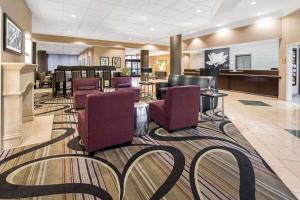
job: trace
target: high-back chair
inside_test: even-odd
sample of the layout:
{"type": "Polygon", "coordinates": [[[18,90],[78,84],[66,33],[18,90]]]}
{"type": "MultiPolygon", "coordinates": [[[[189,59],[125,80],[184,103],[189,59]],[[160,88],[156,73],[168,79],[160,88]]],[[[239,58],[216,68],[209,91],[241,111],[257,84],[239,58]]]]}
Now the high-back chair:
{"type": "Polygon", "coordinates": [[[73,82],[77,79],[81,79],[82,77],[82,71],[80,70],[72,70],[71,73],[71,80],[72,78],[71,88],[72,96],[73,94],[73,82]]]}
{"type": "Polygon", "coordinates": [[[99,83],[97,78],[84,78],[80,79],[75,79],[73,82],[73,87],[72,85],[74,98],[73,102],[75,110],[76,109],[84,108],[85,104],[85,101],[88,94],[96,93],[100,93],[99,88],[99,83]]]}
{"type": "Polygon", "coordinates": [[[166,95],[165,100],[161,100],[155,101],[149,104],[149,108],[151,120],[152,120],[164,128],[168,131],[172,131],[178,129],[193,127],[196,127],[198,123],[199,110],[200,106],[200,86],[178,86],[169,88],[168,89],[166,95]]]}
{"type": "Polygon", "coordinates": [[[56,96],[59,90],[60,92],[61,88],[61,82],[63,86],[63,94],[65,97],[66,93],[66,77],[65,72],[66,71],[57,69],[55,70],[54,79],[55,86],[54,95],[56,96]]]}
{"type": "Polygon", "coordinates": [[[111,71],[109,70],[103,70],[103,85],[102,83],[103,87],[111,87],[111,71]],[[110,82],[109,83],[108,86],[106,85],[106,81],[110,82]]]}
{"type": "Polygon", "coordinates": [[[112,80],[112,87],[115,88],[116,91],[130,91],[134,92],[135,96],[135,100],[137,103],[140,99],[140,88],[134,87],[132,85],[132,77],[113,77],[112,80]]]}
{"type": "Polygon", "coordinates": [[[96,73],[95,69],[87,69],[86,72],[86,77],[89,78],[96,78],[96,73]]]}
{"type": "Polygon", "coordinates": [[[72,81],[76,79],[78,79],[82,78],[82,74],[81,70],[72,70],[71,73],[72,81]]]}
{"type": "Polygon", "coordinates": [[[92,94],[88,95],[85,104],[85,111],[81,111],[78,116],[78,130],[81,138],[86,149],[89,153],[93,152],[97,150],[106,148],[121,144],[130,142],[133,140],[134,128],[134,94],[131,92],[110,92],[108,93],[104,93],[92,94]]]}

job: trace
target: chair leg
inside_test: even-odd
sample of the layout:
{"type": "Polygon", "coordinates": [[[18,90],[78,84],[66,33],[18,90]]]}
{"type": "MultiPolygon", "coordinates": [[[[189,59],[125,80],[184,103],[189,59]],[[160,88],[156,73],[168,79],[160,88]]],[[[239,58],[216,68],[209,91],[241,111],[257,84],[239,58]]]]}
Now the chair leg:
{"type": "Polygon", "coordinates": [[[94,156],[96,152],[95,151],[93,152],[88,152],[88,156],[94,156]]]}
{"type": "Polygon", "coordinates": [[[66,96],[66,82],[63,82],[63,95],[66,96]]]}

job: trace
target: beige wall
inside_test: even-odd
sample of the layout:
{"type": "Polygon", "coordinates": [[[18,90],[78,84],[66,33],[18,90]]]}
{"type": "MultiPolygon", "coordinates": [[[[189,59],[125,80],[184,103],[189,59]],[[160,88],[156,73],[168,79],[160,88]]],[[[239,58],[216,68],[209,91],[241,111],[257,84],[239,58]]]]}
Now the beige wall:
{"type": "Polygon", "coordinates": [[[99,66],[100,64],[100,57],[109,57],[109,65],[112,65],[112,58],[115,57],[120,57],[121,59],[121,67],[125,66],[125,48],[116,48],[102,47],[96,46],[95,48],[94,46],[94,51],[93,64],[99,66]]]}
{"type": "Polygon", "coordinates": [[[166,66],[167,75],[171,74],[170,73],[170,56],[169,54],[165,54],[165,55],[154,56],[150,56],[149,63],[152,68],[153,74],[155,71],[159,71],[158,61],[165,60],[167,61],[167,68],[166,66]]]}
{"type": "Polygon", "coordinates": [[[39,34],[32,34],[32,39],[35,41],[56,42],[66,43],[81,44],[89,45],[94,46],[108,47],[119,48],[132,48],[150,50],[156,50],[165,51],[169,50],[169,47],[165,45],[153,45],[145,44],[131,43],[112,41],[108,41],[92,39],[79,38],[62,36],[49,35],[39,34]]]}
{"type": "Polygon", "coordinates": [[[183,50],[200,49],[214,47],[223,46],[242,43],[253,42],[263,40],[278,38],[282,38],[282,28],[281,30],[282,24],[281,19],[273,20],[255,24],[248,26],[221,32],[217,32],[212,34],[191,39],[184,40],[182,46],[183,50]]]}
{"type": "Polygon", "coordinates": [[[292,73],[290,68],[289,70],[287,66],[288,61],[287,57],[287,53],[289,45],[296,44],[294,43],[300,44],[300,9],[287,16],[282,19],[282,38],[280,46],[280,68],[279,72],[282,79],[280,80],[279,93],[279,98],[285,100],[292,100],[292,84],[291,77],[292,73]]]}
{"type": "Polygon", "coordinates": [[[94,65],[93,60],[93,56],[94,48],[92,47],[90,48],[88,48],[79,54],[79,58],[80,64],[83,62],[81,62],[84,58],[85,62],[85,65],[88,65],[87,60],[88,62],[88,56],[90,60],[90,66],[93,65],[94,65]]]}
{"type": "MultiPolygon", "coordinates": [[[[26,0],[0,0],[0,4],[2,8],[3,12],[7,13],[10,18],[22,29],[23,33],[23,45],[22,43],[23,50],[23,54],[21,55],[14,54],[4,51],[2,53],[2,62],[25,62],[25,58],[24,41],[25,41],[24,34],[27,31],[31,33],[32,29],[32,14],[25,1],[26,0]]],[[[4,23],[1,23],[1,27],[2,25],[4,23]]],[[[2,37],[1,40],[2,42],[2,37]]]]}
{"type": "Polygon", "coordinates": [[[96,46],[87,49],[81,53],[80,52],[79,58],[80,60],[84,58],[87,63],[87,57],[90,56],[91,61],[91,65],[98,66],[100,65],[100,57],[109,57],[109,64],[112,65],[112,58],[115,57],[120,57],[121,59],[121,67],[125,66],[125,48],[120,48],[106,47],[102,47],[96,46]]]}

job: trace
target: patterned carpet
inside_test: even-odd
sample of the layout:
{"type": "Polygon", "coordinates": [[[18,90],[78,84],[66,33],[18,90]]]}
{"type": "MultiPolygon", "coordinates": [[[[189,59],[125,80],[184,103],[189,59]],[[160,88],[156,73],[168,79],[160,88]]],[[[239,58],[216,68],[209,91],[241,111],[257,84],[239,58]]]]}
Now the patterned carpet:
{"type": "Polygon", "coordinates": [[[249,200],[258,199],[296,199],[277,176],[243,137],[229,120],[212,122],[199,122],[198,129],[189,129],[177,131],[170,134],[152,122],[150,134],[141,138],[136,137],[131,145],[97,152],[94,156],[90,157],[86,154],[76,131],[77,121],[77,113],[72,107],[72,98],[53,98],[47,93],[36,94],[35,109],[36,115],[54,115],[54,127],[52,135],[52,140],[44,143],[0,152],[0,198],[7,199],[119,199],[137,200],[142,199],[167,199],[171,200],[196,199],[226,199],[230,200],[237,199],[249,200]]]}

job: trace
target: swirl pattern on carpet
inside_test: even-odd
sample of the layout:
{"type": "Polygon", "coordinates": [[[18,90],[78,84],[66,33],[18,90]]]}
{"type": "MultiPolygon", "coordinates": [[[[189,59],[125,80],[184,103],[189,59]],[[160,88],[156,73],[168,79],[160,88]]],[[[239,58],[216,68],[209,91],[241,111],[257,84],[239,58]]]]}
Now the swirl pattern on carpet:
{"type": "MultiPolygon", "coordinates": [[[[185,129],[170,133],[151,122],[149,135],[141,137],[135,137],[131,144],[98,151],[92,156],[88,156],[77,132],[77,112],[72,106],[72,98],[53,98],[47,93],[38,93],[35,97],[35,114],[40,116],[47,115],[54,115],[52,139],[44,143],[7,150],[0,152],[0,199],[12,199],[41,197],[47,199],[169,199],[173,200],[194,199],[241,199],[245,200],[260,199],[296,199],[262,158],[240,133],[226,116],[225,121],[218,120],[214,123],[204,120],[199,122],[197,129],[185,129]]],[[[217,117],[221,120],[221,116],[217,110],[217,117]]],[[[209,118],[209,113],[205,114],[204,118],[209,118]]]]}

